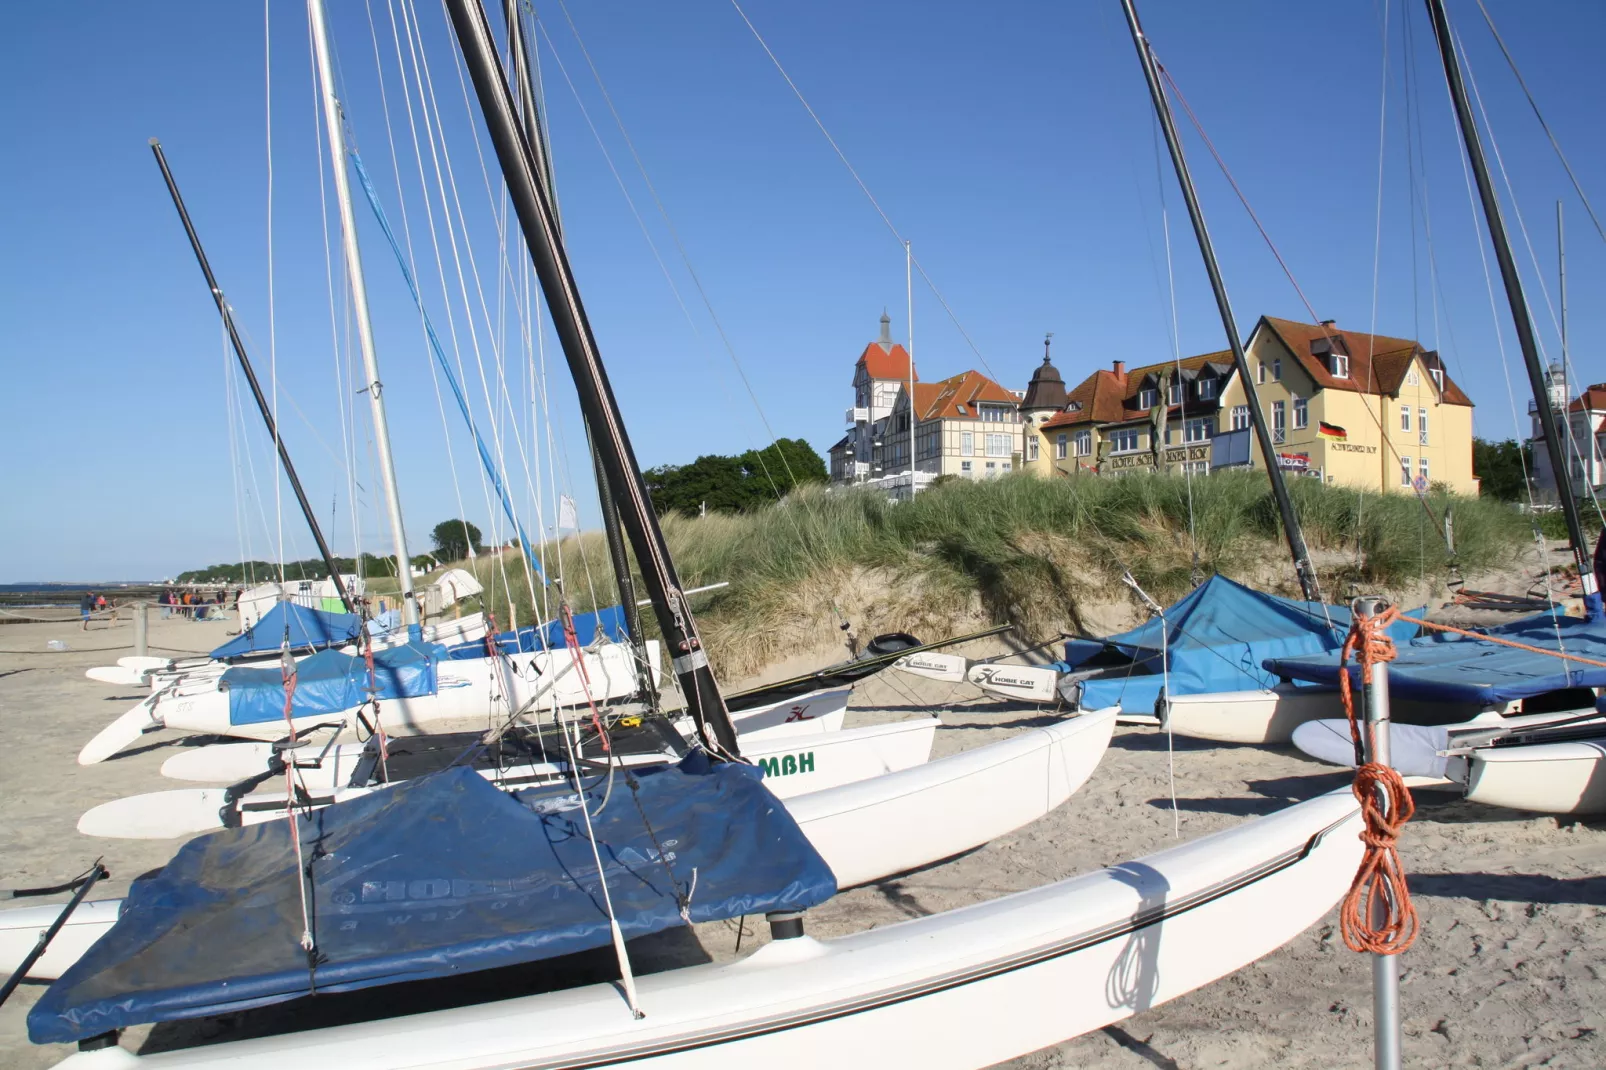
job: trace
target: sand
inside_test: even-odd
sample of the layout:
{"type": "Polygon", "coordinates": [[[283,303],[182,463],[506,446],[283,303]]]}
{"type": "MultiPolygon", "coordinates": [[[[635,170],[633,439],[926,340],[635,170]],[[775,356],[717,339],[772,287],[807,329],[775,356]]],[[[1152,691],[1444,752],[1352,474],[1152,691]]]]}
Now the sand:
{"type": "MultiPolygon", "coordinates": [[[[1606,822],[1565,820],[1478,807],[1442,793],[1424,792],[1401,846],[1425,932],[1401,963],[1406,1065],[1457,1067],[1606,1067],[1605,956],[1597,937],[1606,900],[1606,822]]],[[[1143,729],[1118,729],[1112,748],[1088,784],[1053,814],[960,859],[842,895],[809,915],[810,933],[827,936],[888,924],[1026,889],[1240,823],[1345,783],[1346,777],[1283,747],[1218,746],[1178,739],[1169,757],[1165,737],[1143,729]]],[[[65,880],[102,855],[114,875],[95,896],[121,895],[130,879],[165,862],[176,843],[88,839],[73,827],[82,810],[116,797],[165,787],[157,767],[185,741],[177,733],[155,732],[141,748],[97,767],[80,768],[73,759],[80,745],[140,695],[84,679],[83,669],[129,652],[133,632],[127,625],[83,634],[72,625],[13,625],[0,628],[0,717],[8,736],[0,755],[0,887],[19,887],[65,880]],[[73,651],[45,653],[49,638],[65,638],[73,651]]],[[[1345,950],[1331,915],[1276,953],[1210,986],[1095,1033],[1007,1064],[1023,1068],[1367,1067],[1372,1064],[1369,960],[1345,950]]],[[[973,689],[885,673],[859,687],[849,725],[942,711],[937,755],[978,746],[1043,721],[1038,710],[986,700],[973,689]]],[[[0,1009],[0,1067],[49,1067],[70,1049],[27,1044],[23,1017],[43,988],[29,984],[0,1009]]],[[[730,957],[735,951],[736,923],[705,925],[641,952],[642,959],[663,964],[730,957]]],[[[256,1020],[128,1032],[123,1044],[161,1046],[281,1027],[268,1012],[256,1020]]],[[[153,622],[152,645],[200,651],[222,640],[227,624],[153,622]]],[[[762,925],[747,925],[744,950],[763,938],[762,925]]]]}

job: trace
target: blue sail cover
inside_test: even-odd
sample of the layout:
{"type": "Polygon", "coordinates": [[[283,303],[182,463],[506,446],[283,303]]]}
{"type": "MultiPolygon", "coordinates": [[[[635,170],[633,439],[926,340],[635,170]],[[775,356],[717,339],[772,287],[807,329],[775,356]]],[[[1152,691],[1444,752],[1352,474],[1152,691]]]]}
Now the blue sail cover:
{"type": "MultiPolygon", "coordinates": [[[[297,717],[336,713],[357,707],[367,700],[370,684],[365,657],[325,649],[297,663],[291,713],[297,717]]],[[[374,680],[380,700],[433,695],[437,686],[436,665],[446,650],[439,644],[417,643],[374,651],[374,680]]],[[[233,667],[223,672],[222,685],[229,695],[230,723],[238,726],[284,719],[285,692],[281,667],[276,665],[270,668],[233,667]]]]}
{"type": "MultiPolygon", "coordinates": [[[[607,945],[612,941],[591,844],[575,792],[553,787],[508,796],[468,767],[458,767],[300,816],[318,964],[311,974],[301,940],[300,867],[284,820],[211,833],[188,842],[159,874],[135,881],[116,924],[51,986],[27,1016],[34,1043],[70,1042],[132,1025],[234,1012],[323,992],[339,992],[528,962],[607,945]]],[[[698,751],[678,765],[638,773],[639,795],[618,784],[605,803],[600,789],[586,795],[616,917],[627,939],[678,926],[686,895],[692,922],[812,907],[832,897],[836,882],[829,868],[752,766],[711,763],[698,751]]]]}
{"type": "MultiPolygon", "coordinates": [[[[540,626],[529,626],[517,630],[497,633],[493,639],[501,651],[506,654],[565,649],[562,621],[554,621],[540,626]]],[[[617,643],[628,639],[623,608],[618,605],[592,612],[573,615],[573,622],[578,645],[588,647],[601,632],[617,643]]],[[[486,648],[483,639],[454,645],[448,649],[448,657],[454,660],[470,660],[486,656],[486,648]]]]}
{"type": "MultiPolygon", "coordinates": [[[[1433,633],[1397,646],[1397,659],[1388,666],[1390,694],[1402,698],[1472,703],[1491,706],[1562,689],[1580,687],[1606,687],[1606,669],[1447,633],[1433,633]]],[[[1606,622],[1559,617],[1547,613],[1486,630],[1487,634],[1541,648],[1606,662],[1606,622]]],[[[1340,669],[1335,658],[1279,657],[1267,660],[1266,669],[1288,678],[1336,685],[1340,669]]],[[[1359,666],[1350,663],[1352,685],[1360,686],[1359,666]]]]}
{"type": "MultiPolygon", "coordinates": [[[[1119,658],[1127,663],[1107,670],[1102,677],[1083,681],[1080,704],[1086,710],[1118,705],[1127,712],[1151,713],[1163,685],[1161,647],[1166,647],[1171,696],[1269,688],[1278,682],[1277,675],[1262,668],[1264,659],[1339,650],[1350,626],[1351,614],[1348,608],[1328,605],[1325,617],[1321,604],[1290,599],[1260,592],[1216,574],[1167,609],[1164,632],[1159,618],[1103,641],[1073,640],[1066,643],[1066,662],[1059,667],[1071,672],[1100,656],[1119,658]]],[[[1400,626],[1402,636],[1411,634],[1415,626],[1400,626]]]]}
{"type": "Polygon", "coordinates": [[[342,645],[357,639],[363,626],[360,617],[353,614],[328,612],[281,601],[270,609],[250,628],[211,651],[209,656],[216,660],[227,660],[249,655],[279,651],[285,641],[287,629],[291,647],[296,650],[317,649],[342,645]]]}

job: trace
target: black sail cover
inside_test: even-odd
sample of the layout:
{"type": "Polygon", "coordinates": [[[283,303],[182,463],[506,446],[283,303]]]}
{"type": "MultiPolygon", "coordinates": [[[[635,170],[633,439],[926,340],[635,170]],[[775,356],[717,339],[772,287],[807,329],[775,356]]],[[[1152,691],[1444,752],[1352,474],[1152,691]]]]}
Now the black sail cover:
{"type": "MultiPolygon", "coordinates": [[[[116,925],[52,986],[28,1015],[29,1036],[36,1043],[70,1042],[136,1024],[213,1015],[299,998],[311,991],[338,992],[534,961],[611,943],[609,922],[578,793],[553,787],[508,795],[469,768],[455,768],[298,816],[316,949],[314,966],[300,944],[304,928],[297,859],[287,819],[208,834],[188,842],[162,872],[135,882],[116,925]]],[[[638,772],[636,792],[616,773],[612,793],[588,784],[585,797],[615,914],[627,939],[683,924],[683,907],[693,922],[812,907],[836,893],[834,875],[753,766],[711,763],[696,750],[678,765],[638,772]]]]}

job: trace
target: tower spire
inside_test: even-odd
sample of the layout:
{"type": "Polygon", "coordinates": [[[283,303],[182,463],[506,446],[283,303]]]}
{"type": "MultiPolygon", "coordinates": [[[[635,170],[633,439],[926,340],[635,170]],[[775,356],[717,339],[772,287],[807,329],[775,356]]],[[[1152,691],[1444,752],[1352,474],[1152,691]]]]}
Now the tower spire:
{"type": "Polygon", "coordinates": [[[890,333],[890,318],[885,308],[880,319],[880,335],[877,342],[887,351],[890,352],[892,341],[890,333]]]}

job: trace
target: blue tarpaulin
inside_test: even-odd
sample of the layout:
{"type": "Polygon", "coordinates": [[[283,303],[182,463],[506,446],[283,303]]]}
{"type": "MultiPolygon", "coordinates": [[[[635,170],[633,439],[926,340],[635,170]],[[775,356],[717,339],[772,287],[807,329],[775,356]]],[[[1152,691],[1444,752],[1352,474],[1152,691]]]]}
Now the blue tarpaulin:
{"type": "Polygon", "coordinates": [[[210,657],[218,661],[280,650],[285,640],[287,628],[291,647],[296,650],[321,649],[351,642],[360,634],[362,623],[357,614],[333,613],[301,606],[290,602],[279,602],[265,613],[253,626],[211,651],[210,657]]]}
{"type": "MultiPolygon", "coordinates": [[[[564,649],[566,645],[561,621],[554,621],[544,625],[497,633],[494,638],[499,649],[507,654],[564,649]]],[[[601,632],[617,643],[628,640],[623,607],[613,606],[593,612],[574,615],[573,622],[578,645],[588,647],[601,632]]],[[[486,647],[483,639],[451,646],[447,656],[454,660],[468,660],[486,656],[486,647]]]]}
{"type": "MultiPolygon", "coordinates": [[[[219,831],[189,841],[157,875],[135,881],[116,924],[49,988],[27,1017],[34,1043],[69,1042],[142,1023],[215,1015],[307,996],[450,975],[532,961],[610,944],[609,922],[577,794],[559,787],[506,795],[470,768],[459,767],[297,817],[308,865],[317,966],[311,973],[301,945],[300,867],[284,820],[219,831]]],[[[681,925],[683,904],[694,922],[815,906],[835,894],[835,878],[782,804],[763,786],[759,770],[740,764],[716,765],[698,751],[677,766],[638,772],[639,794],[618,785],[605,802],[600,788],[586,795],[616,917],[627,939],[681,925]]]]}
{"type": "MultiPolygon", "coordinates": [[[[367,701],[370,685],[365,657],[325,649],[298,662],[292,702],[292,717],[313,716],[352,709],[367,701]]],[[[438,644],[418,643],[374,651],[374,680],[381,700],[434,694],[437,685],[436,666],[446,649],[438,644]]],[[[283,719],[285,694],[281,667],[269,668],[232,667],[223,673],[222,684],[229,696],[231,725],[251,724],[283,719]]]]}
{"type": "MultiPolygon", "coordinates": [[[[1277,675],[1261,667],[1264,659],[1339,650],[1349,627],[1352,614],[1348,608],[1322,605],[1262,593],[1217,574],[1166,609],[1165,627],[1155,618],[1137,628],[1103,640],[1072,639],[1066,643],[1066,661],[1060,667],[1067,670],[1107,665],[1102,676],[1082,682],[1080,704],[1086,710],[1118,705],[1128,712],[1151,713],[1163,685],[1161,647],[1166,649],[1171,696],[1269,688],[1278,682],[1277,675]]],[[[1413,634],[1414,626],[1397,626],[1399,638],[1413,634]]]]}
{"type": "MultiPolygon", "coordinates": [[[[1606,669],[1447,633],[1434,633],[1397,645],[1397,658],[1388,667],[1390,694],[1401,698],[1497,705],[1566,688],[1606,686],[1606,669]]],[[[1546,613],[1484,631],[1491,635],[1545,649],[1606,662],[1606,622],[1552,616],[1546,613]]],[[[1293,679],[1337,685],[1339,670],[1336,658],[1279,657],[1266,661],[1268,670],[1293,679]]],[[[1359,667],[1351,663],[1352,684],[1359,685],[1359,667]]]]}

